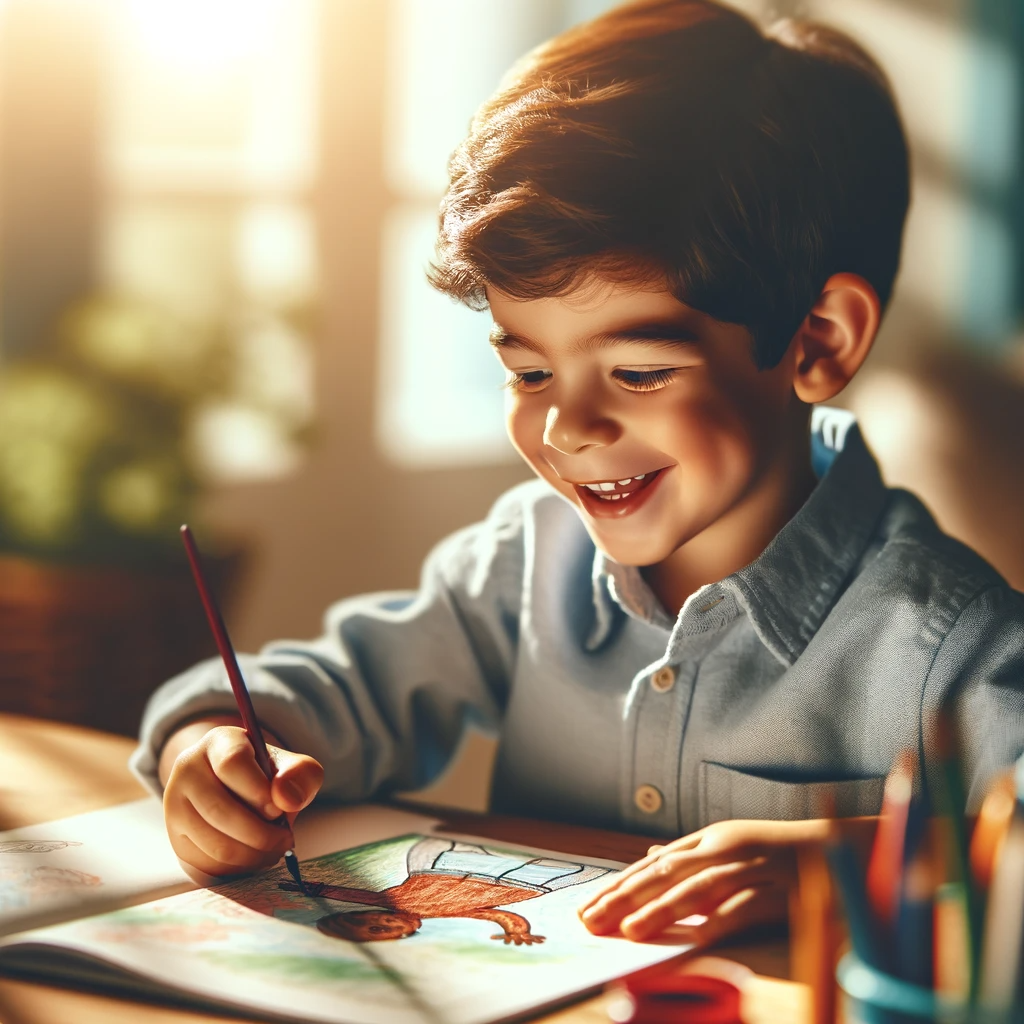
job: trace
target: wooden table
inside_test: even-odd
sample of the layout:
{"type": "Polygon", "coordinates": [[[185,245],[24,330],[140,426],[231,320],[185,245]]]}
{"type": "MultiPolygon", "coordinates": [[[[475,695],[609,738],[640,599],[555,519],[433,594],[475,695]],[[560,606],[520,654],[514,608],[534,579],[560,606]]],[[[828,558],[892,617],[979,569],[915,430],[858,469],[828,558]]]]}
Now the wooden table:
{"type": "MultiPolygon", "coordinates": [[[[127,771],[127,759],[135,744],[128,738],[67,725],[0,714],[0,830],[71,816],[138,798],[145,792],[127,771]]],[[[0,978],[0,1024],[52,1024],[63,1021],[88,1024],[227,1024],[240,1018],[202,1014],[0,978]]],[[[570,826],[433,808],[449,830],[573,853],[629,861],[645,854],[649,841],[641,837],[570,826]]],[[[800,993],[782,980],[788,975],[788,953],[784,939],[776,938],[715,949],[715,954],[748,965],[760,976],[743,1015],[753,1024],[796,1021],[803,1016],[800,993]]],[[[603,1000],[600,996],[539,1019],[547,1024],[608,1024],[603,1000]]]]}

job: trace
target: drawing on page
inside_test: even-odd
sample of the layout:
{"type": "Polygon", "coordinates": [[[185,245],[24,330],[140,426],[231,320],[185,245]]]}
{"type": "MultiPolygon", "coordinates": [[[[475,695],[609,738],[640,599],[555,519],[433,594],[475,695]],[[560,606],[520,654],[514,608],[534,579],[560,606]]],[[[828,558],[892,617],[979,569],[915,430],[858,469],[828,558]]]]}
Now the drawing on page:
{"type": "Polygon", "coordinates": [[[41,899],[70,892],[96,888],[103,884],[101,877],[77,870],[46,865],[27,866],[12,863],[0,865],[0,912],[28,907],[41,899]]]}
{"type": "Polygon", "coordinates": [[[302,1004],[339,1019],[397,1019],[417,1001],[455,1019],[493,1002],[496,1016],[519,1009],[524,1000],[555,998],[657,960],[645,946],[590,934],[579,921],[576,908],[617,869],[564,855],[544,855],[482,840],[459,840],[413,832],[306,860],[302,873],[319,895],[296,891],[284,867],[46,929],[47,942],[66,944],[166,985],[220,993],[217,998],[277,1010],[302,1004]]]}
{"type": "MultiPolygon", "coordinates": [[[[533,933],[528,918],[504,908],[560,890],[587,882],[608,874],[610,869],[570,861],[539,857],[443,838],[422,836],[407,850],[405,879],[381,889],[336,884],[318,879],[312,871],[304,881],[304,888],[327,913],[314,922],[320,933],[349,941],[370,942],[404,939],[418,932],[425,919],[458,918],[491,922],[502,930],[489,938],[516,946],[541,944],[546,937],[533,933]],[[331,903],[358,905],[344,909],[330,910],[331,903]]],[[[300,893],[299,885],[290,880],[277,883],[281,892],[300,893]]],[[[364,848],[370,857],[373,848],[364,848]]]]}
{"type": "Polygon", "coordinates": [[[46,853],[83,845],[80,841],[60,840],[12,840],[0,841],[0,854],[9,853],[46,853]]]}

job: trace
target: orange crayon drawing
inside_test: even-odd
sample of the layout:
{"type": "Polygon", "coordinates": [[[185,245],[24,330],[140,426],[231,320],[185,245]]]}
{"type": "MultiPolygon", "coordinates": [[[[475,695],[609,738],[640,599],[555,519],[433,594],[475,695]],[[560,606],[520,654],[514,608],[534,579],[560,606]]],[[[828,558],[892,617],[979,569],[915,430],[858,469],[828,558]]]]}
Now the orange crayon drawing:
{"type": "MultiPolygon", "coordinates": [[[[490,937],[508,944],[529,945],[544,942],[544,936],[533,934],[527,918],[502,908],[506,905],[536,898],[565,887],[589,881],[608,873],[608,868],[545,858],[530,858],[448,839],[424,838],[410,849],[407,859],[408,876],[403,882],[380,891],[343,887],[308,879],[303,882],[307,894],[322,901],[329,900],[366,905],[367,910],[346,910],[326,915],[316,922],[320,933],[355,942],[385,941],[406,938],[419,930],[425,918],[463,918],[489,921],[498,924],[503,931],[490,937]]],[[[299,892],[299,884],[289,881],[278,884],[282,891],[299,892]]]]}

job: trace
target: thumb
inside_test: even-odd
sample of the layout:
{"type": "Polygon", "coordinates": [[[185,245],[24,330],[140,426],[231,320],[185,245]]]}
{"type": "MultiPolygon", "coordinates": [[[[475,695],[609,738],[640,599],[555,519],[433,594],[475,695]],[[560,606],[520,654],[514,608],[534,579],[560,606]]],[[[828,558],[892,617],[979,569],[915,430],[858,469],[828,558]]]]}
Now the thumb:
{"type": "Polygon", "coordinates": [[[313,758],[307,755],[272,747],[269,749],[277,771],[271,783],[271,796],[273,803],[286,813],[294,814],[306,807],[313,799],[322,785],[324,774],[321,764],[313,758]]]}

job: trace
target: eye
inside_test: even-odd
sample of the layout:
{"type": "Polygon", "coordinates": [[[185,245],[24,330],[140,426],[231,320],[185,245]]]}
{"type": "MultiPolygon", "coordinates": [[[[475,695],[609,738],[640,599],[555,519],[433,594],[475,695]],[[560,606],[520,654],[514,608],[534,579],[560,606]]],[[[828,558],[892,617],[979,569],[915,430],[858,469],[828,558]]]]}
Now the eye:
{"type": "Polygon", "coordinates": [[[517,372],[509,370],[509,376],[505,382],[504,386],[514,391],[532,392],[541,390],[553,376],[550,370],[536,370],[517,372]]]}
{"type": "Polygon", "coordinates": [[[641,392],[657,390],[672,382],[679,373],[679,368],[643,369],[628,369],[618,368],[611,374],[622,386],[629,390],[641,392]]]}

